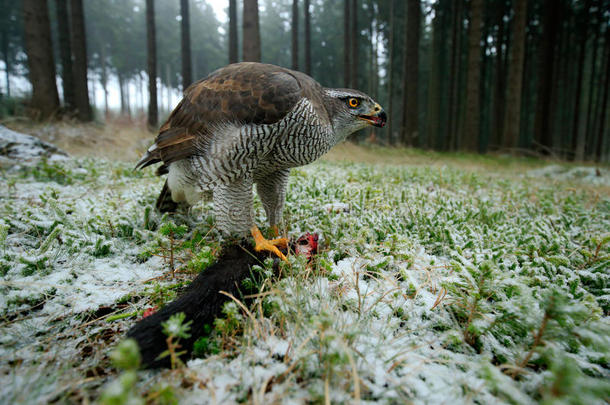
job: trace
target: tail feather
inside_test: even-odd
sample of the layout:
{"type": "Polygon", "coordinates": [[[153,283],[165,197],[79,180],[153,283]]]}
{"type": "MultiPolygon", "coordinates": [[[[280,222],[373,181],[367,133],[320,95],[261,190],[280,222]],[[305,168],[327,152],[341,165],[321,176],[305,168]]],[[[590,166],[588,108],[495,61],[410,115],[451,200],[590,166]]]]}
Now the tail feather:
{"type": "Polygon", "coordinates": [[[156,207],[159,212],[173,212],[177,211],[178,204],[172,200],[171,191],[169,188],[167,180],[166,180],[159,196],[156,203],[156,207]]]}

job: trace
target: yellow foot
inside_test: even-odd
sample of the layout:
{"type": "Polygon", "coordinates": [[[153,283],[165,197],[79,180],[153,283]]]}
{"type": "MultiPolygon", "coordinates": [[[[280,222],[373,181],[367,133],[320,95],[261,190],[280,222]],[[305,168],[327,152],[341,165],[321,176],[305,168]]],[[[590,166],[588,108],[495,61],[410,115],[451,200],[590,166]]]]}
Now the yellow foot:
{"type": "Polygon", "coordinates": [[[288,244],[288,240],[285,238],[280,238],[269,240],[265,239],[256,225],[251,228],[251,233],[254,238],[255,242],[255,249],[257,252],[264,251],[269,251],[273,253],[278,256],[281,260],[287,261],[286,256],[277,248],[279,247],[286,248],[288,244]]]}

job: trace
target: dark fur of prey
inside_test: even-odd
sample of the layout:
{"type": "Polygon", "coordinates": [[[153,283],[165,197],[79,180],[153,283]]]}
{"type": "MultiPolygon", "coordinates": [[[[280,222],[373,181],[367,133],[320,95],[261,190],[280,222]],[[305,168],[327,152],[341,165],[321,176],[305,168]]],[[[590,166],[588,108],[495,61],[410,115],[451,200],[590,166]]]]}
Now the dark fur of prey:
{"type": "Polygon", "coordinates": [[[186,316],[185,322],[192,321],[191,328],[191,337],[180,341],[181,349],[187,352],[182,359],[186,360],[191,353],[194,342],[203,335],[205,325],[212,325],[215,318],[221,315],[223,304],[231,299],[218,291],[224,291],[231,294],[240,300],[243,295],[255,293],[257,291],[249,291],[242,285],[242,281],[252,275],[251,267],[256,264],[261,264],[268,255],[264,253],[255,253],[248,243],[237,244],[225,246],[221,255],[216,263],[198,275],[189,286],[182,296],[167,305],[157,312],[139,321],[127,332],[127,337],[135,339],[139,346],[142,357],[142,363],[144,367],[149,368],[170,367],[169,357],[158,360],[158,355],[167,349],[166,337],[163,333],[161,323],[165,321],[175,313],[184,312],[186,316]]]}

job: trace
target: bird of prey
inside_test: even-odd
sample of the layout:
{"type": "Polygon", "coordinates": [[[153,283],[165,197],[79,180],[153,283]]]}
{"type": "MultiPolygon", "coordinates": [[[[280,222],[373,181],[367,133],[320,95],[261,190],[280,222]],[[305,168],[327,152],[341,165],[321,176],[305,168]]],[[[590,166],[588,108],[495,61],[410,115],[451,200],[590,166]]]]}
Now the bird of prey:
{"type": "Polygon", "coordinates": [[[352,133],[369,125],[383,127],[387,118],[383,108],[367,95],[357,90],[325,88],[306,74],[269,64],[246,62],[229,65],[219,69],[185,89],[183,98],[160,129],[154,143],[135,167],[142,168],[157,163],[162,164],[157,171],[157,175],[168,174],[157,203],[159,211],[172,211],[178,203],[194,204],[211,191],[217,228],[225,235],[245,236],[250,231],[255,241],[256,251],[267,250],[286,260],[278,248],[286,244],[286,238],[266,240],[253,221],[253,188],[254,183],[273,233],[277,236],[277,226],[281,220],[290,168],[311,163],[352,133]]]}

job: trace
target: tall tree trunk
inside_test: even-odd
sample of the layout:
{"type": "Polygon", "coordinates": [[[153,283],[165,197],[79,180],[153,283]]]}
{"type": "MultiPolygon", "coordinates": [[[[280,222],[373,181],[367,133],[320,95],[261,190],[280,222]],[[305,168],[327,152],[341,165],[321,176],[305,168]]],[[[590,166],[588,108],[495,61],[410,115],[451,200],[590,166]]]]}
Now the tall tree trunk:
{"type": "Polygon", "coordinates": [[[305,47],[304,51],[305,55],[305,73],[311,76],[311,21],[310,4],[310,0],[304,0],[304,20],[305,28],[304,26],[305,43],[305,47]]]}
{"type": "Polygon", "coordinates": [[[80,121],[92,121],[92,112],[89,100],[87,72],[87,58],[84,15],[82,0],[71,0],[70,5],[72,33],[72,49],[74,56],[73,73],[74,71],[74,105],[77,111],[77,116],[80,121]]]}
{"type": "Polygon", "coordinates": [[[150,129],[156,129],[158,120],[157,87],[157,67],[156,44],[155,14],[154,5],[154,0],[146,0],[146,19],[147,41],[147,69],[149,81],[149,95],[148,118],[148,125],[150,129]]]}
{"type": "Polygon", "coordinates": [[[480,100],[481,46],[481,27],[483,8],[483,0],[472,0],[470,7],[470,20],[468,30],[468,56],[466,100],[466,114],[464,128],[464,139],[463,146],[467,151],[479,151],[480,131],[480,100]]]}
{"type": "Polygon", "coordinates": [[[441,105],[440,89],[441,83],[441,78],[439,72],[438,54],[442,52],[440,38],[440,16],[438,12],[441,6],[439,3],[435,9],[436,13],[432,22],[430,45],[429,62],[430,69],[428,77],[428,94],[426,118],[427,147],[432,148],[437,147],[436,142],[439,130],[439,113],[441,105]]]}
{"type": "Polygon", "coordinates": [[[351,14],[351,10],[350,4],[351,0],[344,0],[344,47],[343,51],[344,61],[344,86],[348,88],[352,87],[351,74],[351,36],[352,34],[350,29],[351,21],[350,12],[351,14]]]}
{"type": "MultiPolygon", "coordinates": [[[[597,159],[598,150],[597,146],[598,140],[598,135],[604,114],[603,105],[605,92],[609,89],[607,89],[608,84],[606,81],[608,78],[608,72],[610,69],[610,30],[606,30],[601,51],[600,72],[598,81],[599,85],[596,92],[596,101],[592,119],[593,123],[591,129],[593,139],[592,144],[593,149],[592,156],[593,159],[597,159]]],[[[604,21],[602,18],[600,21],[604,21]]]]}
{"type": "Polygon", "coordinates": [[[144,97],[144,89],[145,85],[144,83],[144,79],[141,73],[139,73],[137,77],[138,77],[138,81],[139,87],[138,85],[139,101],[139,107],[140,105],[139,115],[143,115],[145,110],[144,97]]]}
{"type": "Polygon", "coordinates": [[[191,50],[190,39],[190,23],[189,0],[180,0],[181,16],[182,16],[181,25],[181,42],[182,64],[182,82],[183,92],[192,82],[191,50]]]}
{"type": "Polygon", "coordinates": [[[598,52],[600,45],[600,34],[603,18],[603,13],[601,5],[598,0],[596,4],[598,12],[594,28],[595,33],[592,45],[593,49],[593,53],[591,59],[591,66],[590,70],[587,109],[585,131],[585,154],[588,159],[593,153],[595,136],[593,135],[594,121],[593,112],[594,114],[594,96],[596,88],[597,76],[598,52]]]}
{"type": "Polygon", "coordinates": [[[243,48],[242,52],[244,61],[260,62],[261,58],[261,53],[260,32],[259,23],[258,0],[244,0],[243,13],[243,37],[242,44],[243,48]]]}
{"type": "Polygon", "coordinates": [[[538,83],[537,87],[536,110],[534,136],[539,148],[542,153],[548,154],[553,148],[551,128],[551,109],[552,101],[551,96],[554,71],[555,46],[557,38],[557,30],[560,23],[559,16],[559,7],[554,0],[544,0],[543,7],[542,37],[540,46],[541,50],[538,54],[538,68],[537,75],[538,83]]]}
{"type": "Polygon", "coordinates": [[[606,65],[604,76],[603,94],[601,98],[601,110],[599,126],[597,133],[597,138],[595,151],[596,161],[601,162],[604,157],[604,135],[608,136],[608,131],[606,128],[607,122],[607,118],[609,114],[608,109],[608,104],[610,85],[610,30],[606,29],[605,52],[605,67],[606,65]]]}
{"type": "Polygon", "coordinates": [[[490,50],[491,46],[487,38],[490,37],[492,29],[492,20],[493,16],[491,12],[485,9],[484,14],[482,37],[483,39],[481,52],[482,58],[481,64],[482,86],[481,96],[480,129],[479,153],[487,153],[490,136],[491,108],[492,100],[493,76],[492,71],[493,64],[490,50]]]}
{"type": "Polygon", "coordinates": [[[504,16],[506,13],[504,1],[496,12],[496,22],[498,29],[494,43],[496,50],[496,56],[494,62],[494,70],[493,107],[491,123],[492,130],[490,134],[489,145],[492,150],[501,146],[501,140],[502,128],[504,120],[505,94],[505,53],[503,48],[505,44],[508,51],[508,44],[505,40],[505,27],[504,16]]]}
{"type": "Polygon", "coordinates": [[[69,110],[73,109],[75,105],[74,84],[74,80],[72,64],[72,52],[70,38],[70,33],[67,0],[56,0],[57,23],[59,47],[61,63],[61,71],[64,105],[69,110]]]}
{"type": "Polygon", "coordinates": [[[166,92],[167,100],[166,109],[168,112],[171,111],[171,68],[169,64],[165,64],[166,82],[166,92]]]}
{"type": "Polygon", "coordinates": [[[292,5],[292,16],[291,39],[291,61],[292,69],[298,70],[298,60],[299,56],[298,49],[299,26],[298,0],[293,0],[292,5]]]}
{"type": "Polygon", "coordinates": [[[131,121],[132,115],[131,101],[130,92],[129,79],[124,80],[124,93],[126,110],[127,116],[131,121]]]}
{"type": "Polygon", "coordinates": [[[515,0],[514,5],[514,15],[512,41],[510,52],[510,61],[508,73],[506,112],[505,113],[503,129],[503,146],[506,148],[515,148],[518,144],[521,115],[522,84],[525,50],[525,33],[527,14],[527,4],[526,0],[515,0]]]}
{"type": "Polygon", "coordinates": [[[557,50],[555,60],[553,84],[551,92],[551,106],[550,108],[553,113],[551,124],[552,132],[552,142],[554,149],[561,157],[565,157],[566,146],[565,141],[565,128],[568,127],[567,123],[566,104],[571,82],[568,80],[569,76],[569,67],[572,57],[570,50],[572,49],[572,35],[570,9],[566,3],[562,1],[558,5],[560,15],[559,20],[563,23],[559,26],[557,50]]]}
{"type": "Polygon", "coordinates": [[[577,65],[578,67],[576,79],[576,90],[573,114],[572,139],[572,148],[575,152],[574,156],[574,160],[580,161],[584,160],[585,144],[585,135],[580,127],[580,122],[582,94],[583,75],[586,55],[589,21],[589,12],[591,5],[591,0],[586,0],[584,6],[584,15],[580,22],[577,26],[580,34],[579,45],[579,52],[577,65]]]}
{"type": "Polygon", "coordinates": [[[238,44],[237,21],[237,7],[236,0],[229,0],[229,64],[238,62],[238,44]]]}
{"type": "Polygon", "coordinates": [[[403,127],[401,141],[402,145],[417,146],[418,140],[418,113],[419,109],[418,100],[419,44],[421,21],[421,5],[420,0],[407,0],[407,18],[405,32],[405,37],[406,49],[404,61],[403,100],[403,127]]]}
{"type": "Polygon", "coordinates": [[[389,57],[387,73],[388,77],[388,118],[389,116],[388,125],[388,145],[394,145],[393,128],[393,103],[394,93],[393,82],[394,70],[393,68],[394,64],[395,52],[394,48],[395,44],[395,24],[396,0],[391,0],[391,5],[389,27],[389,57]]]}
{"type": "Polygon", "coordinates": [[[351,20],[351,39],[350,43],[351,47],[351,71],[350,75],[351,79],[351,87],[355,89],[358,88],[358,74],[359,58],[358,56],[359,44],[358,13],[359,8],[358,5],[358,0],[351,0],[351,15],[350,13],[351,20]]]}
{"type": "Polygon", "coordinates": [[[101,67],[101,71],[100,80],[102,87],[104,95],[104,115],[106,119],[109,113],[108,102],[108,88],[107,90],[108,78],[107,66],[106,55],[106,46],[103,44],[101,47],[100,55],[101,67]]]}
{"type": "Polygon", "coordinates": [[[120,107],[120,113],[122,117],[126,112],[126,104],[124,84],[123,75],[119,72],[118,71],[117,76],[117,77],[119,85],[120,107]]]}
{"type": "Polygon", "coordinates": [[[45,119],[56,113],[59,108],[59,100],[55,77],[55,66],[53,58],[49,17],[46,1],[42,3],[37,0],[23,0],[24,32],[26,52],[28,60],[29,77],[33,90],[31,105],[39,114],[38,118],[45,119]]]}
{"type": "Polygon", "coordinates": [[[458,106],[459,90],[461,37],[462,31],[462,0],[455,0],[453,3],[454,7],[453,12],[451,54],[451,66],[449,82],[450,90],[449,102],[448,133],[448,150],[455,150],[457,143],[458,121],[459,110],[458,106]]]}
{"type": "MultiPolygon", "coordinates": [[[[6,95],[6,97],[11,97],[10,82],[10,73],[12,69],[11,62],[11,58],[9,54],[9,37],[7,24],[3,24],[0,28],[1,48],[3,60],[5,64],[6,95]]],[[[6,7],[5,3],[3,1],[1,6],[6,7]]]]}

